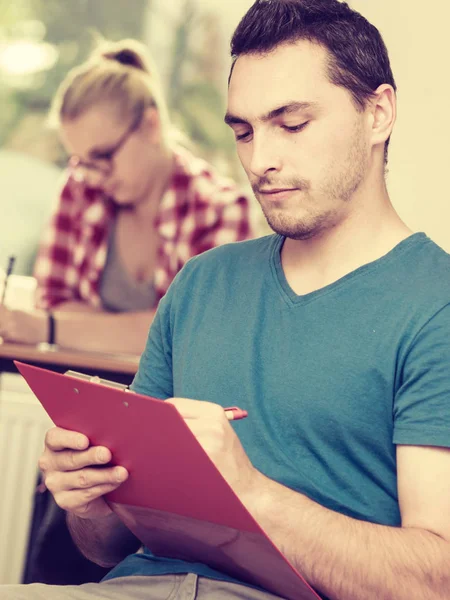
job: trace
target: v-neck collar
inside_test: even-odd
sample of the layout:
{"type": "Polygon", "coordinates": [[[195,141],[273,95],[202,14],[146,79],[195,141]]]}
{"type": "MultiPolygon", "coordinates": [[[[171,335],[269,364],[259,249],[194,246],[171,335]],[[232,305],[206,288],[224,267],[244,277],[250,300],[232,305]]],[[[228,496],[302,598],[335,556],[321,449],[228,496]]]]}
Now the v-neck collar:
{"type": "Polygon", "coordinates": [[[309,303],[337,289],[346,284],[351,280],[357,277],[362,276],[375,270],[393,260],[400,254],[412,246],[418,243],[422,243],[430,241],[426,234],[422,232],[418,232],[411,235],[404,239],[386,254],[375,260],[361,266],[333,282],[319,289],[303,295],[296,294],[289,284],[284,272],[281,260],[281,252],[286,237],[276,234],[273,239],[271,255],[271,267],[274,278],[279,291],[285,302],[290,305],[297,305],[309,303]]]}

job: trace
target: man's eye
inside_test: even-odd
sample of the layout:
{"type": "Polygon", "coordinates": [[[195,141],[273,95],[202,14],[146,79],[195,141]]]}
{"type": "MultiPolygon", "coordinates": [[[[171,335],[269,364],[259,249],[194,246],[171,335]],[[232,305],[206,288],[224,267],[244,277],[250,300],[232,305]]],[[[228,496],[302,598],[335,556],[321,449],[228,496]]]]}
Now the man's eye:
{"type": "Polygon", "coordinates": [[[291,126],[284,125],[281,127],[287,131],[295,133],[296,132],[302,131],[309,123],[309,121],[308,121],[299,125],[291,126]]]}
{"type": "Polygon", "coordinates": [[[244,141],[248,140],[251,135],[251,133],[252,132],[248,131],[247,132],[239,134],[237,132],[235,135],[236,140],[239,141],[244,141]]]}

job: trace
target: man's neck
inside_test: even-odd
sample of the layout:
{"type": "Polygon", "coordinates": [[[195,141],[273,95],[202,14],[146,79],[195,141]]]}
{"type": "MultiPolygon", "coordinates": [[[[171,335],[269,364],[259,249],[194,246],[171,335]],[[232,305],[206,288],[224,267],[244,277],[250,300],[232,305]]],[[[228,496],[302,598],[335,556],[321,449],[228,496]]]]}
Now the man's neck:
{"type": "Polygon", "coordinates": [[[370,209],[366,205],[353,213],[338,225],[306,240],[298,240],[286,239],[282,251],[282,266],[289,284],[297,294],[302,295],[322,288],[340,279],[360,267],[384,256],[403,240],[413,233],[400,218],[393,208],[387,193],[379,196],[378,201],[370,203],[370,209]]]}

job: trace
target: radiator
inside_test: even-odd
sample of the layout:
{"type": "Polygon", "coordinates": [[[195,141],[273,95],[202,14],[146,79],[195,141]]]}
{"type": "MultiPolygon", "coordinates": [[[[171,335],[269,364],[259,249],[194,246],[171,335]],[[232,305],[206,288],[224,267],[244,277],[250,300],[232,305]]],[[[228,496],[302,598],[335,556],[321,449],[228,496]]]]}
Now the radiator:
{"type": "Polygon", "coordinates": [[[27,550],[29,530],[31,523],[34,496],[38,471],[37,462],[43,448],[45,433],[53,424],[20,375],[4,373],[0,376],[0,472],[1,476],[0,497],[0,584],[8,584],[20,583],[27,550]]]}

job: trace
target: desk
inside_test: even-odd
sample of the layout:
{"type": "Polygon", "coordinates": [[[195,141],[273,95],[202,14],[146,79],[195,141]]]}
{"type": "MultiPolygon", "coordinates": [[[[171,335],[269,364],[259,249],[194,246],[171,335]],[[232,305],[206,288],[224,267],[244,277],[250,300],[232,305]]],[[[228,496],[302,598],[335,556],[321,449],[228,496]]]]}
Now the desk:
{"type": "Polygon", "coordinates": [[[42,344],[38,346],[10,343],[0,343],[0,372],[17,372],[12,360],[17,360],[61,372],[71,369],[128,384],[132,381],[133,377],[137,370],[140,356],[130,355],[123,355],[78,351],[42,344]]]}

